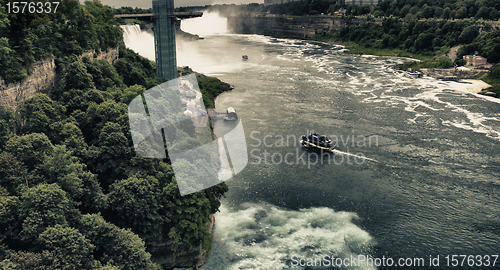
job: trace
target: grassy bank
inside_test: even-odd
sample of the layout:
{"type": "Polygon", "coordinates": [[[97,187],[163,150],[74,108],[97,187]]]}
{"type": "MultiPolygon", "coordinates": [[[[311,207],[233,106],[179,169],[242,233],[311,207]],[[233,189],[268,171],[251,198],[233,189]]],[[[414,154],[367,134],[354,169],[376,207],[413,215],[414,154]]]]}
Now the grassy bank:
{"type": "Polygon", "coordinates": [[[370,47],[353,42],[346,42],[340,41],[335,39],[335,33],[327,32],[321,34],[317,34],[310,38],[312,40],[332,44],[340,44],[344,45],[347,50],[346,53],[355,54],[361,54],[381,56],[385,56],[406,57],[420,60],[425,61],[432,59],[434,56],[425,55],[416,53],[411,53],[405,50],[397,48],[382,48],[370,47]]]}
{"type": "Polygon", "coordinates": [[[434,55],[425,55],[416,53],[412,53],[398,48],[382,48],[370,47],[352,42],[345,42],[335,41],[333,33],[328,33],[324,34],[316,35],[310,39],[317,41],[332,44],[343,44],[347,50],[346,53],[353,54],[360,54],[382,56],[405,57],[420,60],[418,61],[410,61],[395,67],[402,70],[406,70],[410,68],[414,70],[419,70],[422,68],[448,68],[453,66],[452,60],[445,56],[446,51],[439,51],[434,55]]]}
{"type": "Polygon", "coordinates": [[[345,43],[345,44],[346,49],[348,49],[348,53],[355,54],[365,54],[381,56],[385,56],[406,57],[416,59],[423,61],[431,60],[434,57],[420,54],[412,53],[396,48],[382,48],[368,47],[358,44],[351,42],[345,43]]]}
{"type": "Polygon", "coordinates": [[[493,86],[484,90],[488,91],[495,92],[499,98],[500,96],[500,78],[496,77],[494,76],[497,75],[498,77],[498,74],[500,70],[500,66],[498,66],[494,68],[493,67],[492,72],[489,72],[488,75],[483,77],[482,80],[487,83],[491,85],[493,86]]]}

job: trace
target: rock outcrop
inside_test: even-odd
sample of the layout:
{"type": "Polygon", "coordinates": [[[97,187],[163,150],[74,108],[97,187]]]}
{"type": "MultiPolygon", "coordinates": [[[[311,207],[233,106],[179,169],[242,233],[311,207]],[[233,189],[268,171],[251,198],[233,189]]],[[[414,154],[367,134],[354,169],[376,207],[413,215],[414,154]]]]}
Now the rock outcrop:
{"type": "Polygon", "coordinates": [[[57,76],[54,56],[49,58],[35,62],[31,67],[31,71],[27,78],[22,81],[10,84],[6,84],[4,80],[0,77],[0,106],[16,110],[20,108],[25,102],[33,97],[38,93],[44,93],[52,91],[56,85],[56,78],[57,76]]]}
{"type": "MultiPolygon", "coordinates": [[[[0,106],[14,110],[18,110],[26,101],[32,98],[39,93],[45,93],[49,94],[56,89],[58,81],[58,76],[54,57],[50,57],[36,62],[31,65],[29,75],[23,80],[19,82],[8,84],[0,77],[0,106]]],[[[117,60],[119,56],[119,50],[117,46],[116,48],[109,48],[108,51],[97,54],[94,50],[85,51],[80,57],[88,56],[92,59],[103,59],[111,63],[117,60]]]]}
{"type": "MultiPolygon", "coordinates": [[[[197,269],[205,263],[206,263],[209,257],[209,251],[203,249],[201,245],[193,248],[189,249],[183,244],[178,244],[176,252],[172,251],[172,246],[173,242],[171,240],[164,243],[152,247],[148,250],[152,255],[152,259],[157,263],[161,265],[163,269],[184,268],[197,269]]],[[[214,215],[210,215],[209,218],[210,221],[206,223],[209,232],[211,237],[213,237],[213,228],[215,221],[214,215]]]]}

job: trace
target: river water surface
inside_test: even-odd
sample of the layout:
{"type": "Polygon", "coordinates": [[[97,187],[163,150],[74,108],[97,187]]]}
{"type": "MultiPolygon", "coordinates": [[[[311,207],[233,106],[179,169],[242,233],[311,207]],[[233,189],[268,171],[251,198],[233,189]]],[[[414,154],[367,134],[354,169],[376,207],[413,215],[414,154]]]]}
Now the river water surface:
{"type": "MultiPolygon", "coordinates": [[[[400,58],[351,55],[344,53],[342,47],[306,41],[282,39],[253,35],[232,35],[221,32],[204,34],[204,39],[193,42],[178,42],[178,64],[220,79],[234,86],[234,90],[221,94],[216,101],[218,110],[233,106],[243,121],[250,161],[245,169],[226,183],[230,188],[216,217],[214,239],[209,260],[201,269],[386,269],[389,264],[401,265],[406,269],[447,269],[458,260],[459,269],[472,268],[493,269],[494,255],[500,255],[500,105],[498,100],[462,91],[463,85],[453,82],[440,82],[430,78],[412,79],[390,67],[405,60],[400,58]],[[311,130],[328,135],[338,143],[338,153],[332,156],[304,150],[298,145],[297,138],[311,130]],[[341,258],[346,265],[333,268],[323,259],[341,258]],[[453,255],[475,255],[465,259],[453,255]],[[249,61],[242,61],[241,55],[248,55],[249,61]],[[298,266],[314,262],[316,266],[298,266]]],[[[137,51],[146,55],[154,46],[148,43],[137,51]]],[[[185,25],[197,25],[193,19],[185,25]]],[[[133,33],[125,38],[136,39],[133,33]]]]}

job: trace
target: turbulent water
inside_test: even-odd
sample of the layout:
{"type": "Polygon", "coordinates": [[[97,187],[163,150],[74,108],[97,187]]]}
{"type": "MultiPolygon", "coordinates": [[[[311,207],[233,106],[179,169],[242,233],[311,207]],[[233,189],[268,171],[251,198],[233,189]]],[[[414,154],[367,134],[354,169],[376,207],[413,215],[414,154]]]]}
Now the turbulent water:
{"type": "MultiPolygon", "coordinates": [[[[199,72],[215,76],[236,88],[217,97],[217,108],[234,107],[243,121],[249,155],[249,163],[243,171],[227,182],[230,189],[216,218],[214,239],[209,260],[201,269],[328,269],[323,256],[347,259],[350,266],[342,265],[334,269],[384,269],[392,260],[394,266],[403,263],[406,269],[449,269],[458,257],[459,268],[489,264],[481,269],[493,268],[493,262],[500,249],[500,182],[499,177],[500,105],[498,100],[462,91],[463,85],[452,82],[441,82],[430,78],[412,79],[390,67],[405,60],[400,58],[350,55],[343,52],[342,47],[304,41],[280,39],[254,35],[213,34],[220,30],[202,34],[206,39],[188,43],[178,42],[178,65],[187,65],[199,72]],[[336,156],[307,151],[299,147],[298,137],[312,130],[331,136],[338,146],[336,156]],[[453,255],[475,255],[465,259],[453,255]],[[241,55],[248,55],[249,61],[242,61],[241,55]],[[317,266],[299,266],[308,262],[317,266]]],[[[152,50],[154,44],[145,42],[137,52],[146,54],[152,50]]],[[[137,33],[126,36],[126,44],[140,38],[137,33]]]]}

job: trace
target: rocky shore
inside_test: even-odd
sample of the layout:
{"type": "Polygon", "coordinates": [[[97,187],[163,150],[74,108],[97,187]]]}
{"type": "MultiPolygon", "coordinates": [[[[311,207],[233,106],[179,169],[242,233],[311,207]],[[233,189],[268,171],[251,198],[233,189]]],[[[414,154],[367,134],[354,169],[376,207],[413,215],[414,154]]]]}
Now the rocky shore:
{"type": "Polygon", "coordinates": [[[439,69],[423,68],[419,69],[427,76],[437,79],[441,79],[444,77],[455,77],[458,81],[453,85],[455,89],[468,92],[484,95],[488,96],[497,97],[496,93],[484,90],[491,87],[491,85],[481,80],[476,79],[480,74],[480,73],[486,71],[482,69],[467,68],[459,67],[460,68],[439,69]]]}

